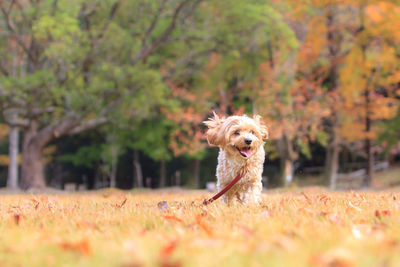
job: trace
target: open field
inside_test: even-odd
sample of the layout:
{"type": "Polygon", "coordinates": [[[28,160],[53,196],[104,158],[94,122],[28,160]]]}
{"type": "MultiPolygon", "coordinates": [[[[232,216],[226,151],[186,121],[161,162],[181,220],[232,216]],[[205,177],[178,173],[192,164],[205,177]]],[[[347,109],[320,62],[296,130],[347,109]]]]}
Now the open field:
{"type": "Polygon", "coordinates": [[[336,193],[309,188],[301,192],[272,193],[263,195],[263,203],[260,207],[225,206],[218,201],[206,207],[200,205],[201,201],[210,194],[201,191],[168,193],[164,192],[130,193],[119,191],[104,191],[96,193],[65,195],[0,195],[0,266],[220,266],[400,266],[400,192],[350,192],[336,193]],[[168,204],[157,204],[166,200],[168,204]]]}

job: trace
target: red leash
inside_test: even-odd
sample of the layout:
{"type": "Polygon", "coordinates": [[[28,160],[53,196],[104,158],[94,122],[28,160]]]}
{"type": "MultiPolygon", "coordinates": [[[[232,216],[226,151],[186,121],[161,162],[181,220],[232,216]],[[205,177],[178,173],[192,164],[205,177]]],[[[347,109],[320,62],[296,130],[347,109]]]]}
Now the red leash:
{"type": "Polygon", "coordinates": [[[206,198],[203,202],[203,205],[207,205],[215,201],[216,200],[233,187],[242,177],[240,173],[239,171],[239,173],[235,178],[235,179],[230,182],[227,186],[218,193],[211,198],[207,199],[206,198]]]}

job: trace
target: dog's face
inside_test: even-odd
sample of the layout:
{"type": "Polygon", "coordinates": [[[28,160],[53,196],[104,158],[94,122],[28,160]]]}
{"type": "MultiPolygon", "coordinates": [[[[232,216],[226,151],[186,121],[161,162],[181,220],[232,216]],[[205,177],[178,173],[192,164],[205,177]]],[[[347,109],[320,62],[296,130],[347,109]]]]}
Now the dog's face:
{"type": "Polygon", "coordinates": [[[256,115],[252,118],[245,116],[231,116],[227,118],[221,118],[214,113],[214,118],[210,118],[209,120],[204,122],[207,126],[209,128],[206,134],[209,145],[219,146],[228,151],[232,155],[236,155],[246,159],[250,157],[264,144],[264,140],[268,139],[268,133],[267,128],[262,121],[260,116],[256,115]]]}

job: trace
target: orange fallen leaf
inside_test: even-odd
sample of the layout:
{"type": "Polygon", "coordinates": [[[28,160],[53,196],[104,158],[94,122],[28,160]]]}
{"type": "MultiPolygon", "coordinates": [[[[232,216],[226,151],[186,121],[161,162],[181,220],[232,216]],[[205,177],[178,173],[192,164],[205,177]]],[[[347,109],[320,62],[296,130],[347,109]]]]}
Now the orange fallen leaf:
{"type": "Polygon", "coordinates": [[[375,215],[377,218],[381,218],[383,216],[390,216],[390,214],[391,214],[389,210],[385,210],[379,211],[380,210],[375,210],[375,215]]]}
{"type": "Polygon", "coordinates": [[[36,197],[34,197],[31,199],[29,200],[34,203],[34,207],[36,211],[37,210],[40,203],[39,199],[38,201],[36,197]]]}
{"type": "Polygon", "coordinates": [[[310,205],[312,201],[311,200],[304,192],[301,192],[301,193],[305,198],[310,205]]]}
{"type": "Polygon", "coordinates": [[[211,230],[207,224],[202,221],[202,217],[203,217],[201,214],[196,216],[196,222],[199,226],[202,229],[206,232],[208,236],[212,236],[213,235],[211,230]]]}
{"type": "Polygon", "coordinates": [[[22,217],[24,216],[20,214],[15,214],[13,215],[14,221],[14,223],[17,225],[19,225],[22,217]]]}
{"type": "Polygon", "coordinates": [[[176,248],[177,246],[177,242],[176,240],[172,240],[161,249],[160,254],[161,257],[169,257],[173,252],[176,248]]]}
{"type": "Polygon", "coordinates": [[[357,206],[360,204],[355,203],[353,204],[350,200],[348,203],[349,207],[353,208],[353,209],[358,211],[362,211],[362,209],[357,206]]]}
{"type": "Polygon", "coordinates": [[[183,221],[179,218],[175,216],[167,215],[163,215],[162,217],[168,220],[177,221],[175,222],[183,223],[183,221]]]}
{"type": "Polygon", "coordinates": [[[69,250],[77,252],[82,254],[86,256],[90,256],[92,254],[92,250],[89,241],[86,239],[81,240],[83,241],[75,242],[63,242],[59,244],[60,248],[64,250],[69,250]]]}
{"type": "Polygon", "coordinates": [[[325,195],[322,195],[319,199],[319,201],[324,203],[324,205],[326,205],[328,200],[330,200],[330,198],[325,195]]]}
{"type": "Polygon", "coordinates": [[[122,208],[126,203],[127,202],[127,198],[123,198],[125,199],[119,204],[115,204],[116,208],[122,208]]]}

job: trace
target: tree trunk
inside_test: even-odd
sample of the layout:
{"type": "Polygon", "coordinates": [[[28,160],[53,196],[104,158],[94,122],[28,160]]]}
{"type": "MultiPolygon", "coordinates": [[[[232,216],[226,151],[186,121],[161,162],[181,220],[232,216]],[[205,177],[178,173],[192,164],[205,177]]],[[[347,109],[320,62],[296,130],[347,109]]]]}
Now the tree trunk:
{"type": "Polygon", "coordinates": [[[324,170],[324,181],[325,185],[329,186],[332,190],[336,189],[337,176],[339,169],[339,137],[338,130],[339,126],[337,124],[337,115],[338,114],[334,113],[329,122],[331,126],[329,131],[330,137],[326,150],[326,154],[324,170]]]}
{"type": "Polygon", "coordinates": [[[116,183],[117,167],[117,156],[113,155],[112,156],[112,160],[110,172],[110,186],[111,188],[115,188],[116,187],[116,183]]]}
{"type": "Polygon", "coordinates": [[[290,185],[293,181],[294,167],[293,169],[294,154],[291,141],[286,134],[283,134],[281,138],[279,139],[277,144],[278,146],[278,150],[280,155],[281,177],[281,179],[280,184],[286,187],[290,185]]]}
{"type": "Polygon", "coordinates": [[[160,180],[159,185],[161,188],[166,186],[166,161],[164,160],[163,159],[160,163],[160,180]]]}
{"type": "MultiPolygon", "coordinates": [[[[370,187],[372,183],[373,179],[373,172],[374,174],[373,166],[374,162],[372,148],[371,140],[369,136],[367,136],[365,140],[366,163],[366,176],[363,182],[363,186],[366,187],[370,187]]],[[[368,87],[367,86],[365,94],[366,102],[365,104],[366,114],[365,130],[368,135],[371,131],[371,124],[372,124],[370,108],[370,99],[368,87]]]]}
{"type": "Polygon", "coordinates": [[[11,189],[18,189],[18,162],[19,132],[17,127],[15,127],[11,126],[9,132],[9,159],[8,172],[7,187],[11,189]]]}
{"type": "MultiPolygon", "coordinates": [[[[366,175],[362,185],[365,187],[370,187],[372,183],[373,179],[373,171],[374,173],[373,166],[374,162],[372,148],[372,143],[370,137],[371,130],[373,121],[372,120],[370,86],[373,86],[373,78],[375,73],[375,69],[371,69],[371,73],[367,79],[364,90],[365,104],[365,130],[366,136],[365,141],[366,163],[366,175]]],[[[362,6],[360,10],[360,26],[364,31],[366,26],[365,21],[364,6],[362,6]]],[[[361,45],[362,57],[362,62],[364,66],[366,62],[366,53],[367,47],[366,43],[361,45]]]]}
{"type": "Polygon", "coordinates": [[[41,189],[46,187],[45,179],[44,174],[44,165],[42,152],[43,148],[38,146],[34,144],[30,144],[23,148],[22,154],[23,152],[23,158],[21,166],[21,187],[24,189],[37,188],[41,189]]]}
{"type": "Polygon", "coordinates": [[[38,135],[37,125],[36,121],[32,121],[29,126],[24,135],[23,140],[22,154],[21,173],[21,188],[25,190],[32,188],[43,188],[46,186],[44,174],[44,168],[43,153],[42,153],[45,143],[43,144],[37,139],[38,135]]]}
{"type": "MultiPolygon", "coordinates": [[[[58,188],[58,189],[62,190],[64,186],[63,185],[63,172],[62,163],[57,161],[57,162],[54,163],[53,168],[53,178],[51,183],[52,187],[58,188]]],[[[87,180],[82,181],[85,183],[86,181],[87,180]]]]}
{"type": "Polygon", "coordinates": [[[75,134],[94,128],[107,122],[107,119],[101,117],[86,121],[78,117],[66,117],[66,118],[48,125],[39,130],[37,121],[33,117],[30,121],[23,138],[21,172],[21,185],[23,189],[36,188],[41,188],[45,187],[44,165],[43,158],[43,150],[46,145],[53,140],[67,134],[75,134]]]}
{"type": "Polygon", "coordinates": [[[24,190],[32,188],[42,188],[46,187],[44,171],[43,150],[46,145],[52,140],[66,134],[74,126],[79,122],[76,118],[67,118],[57,123],[53,124],[38,130],[38,124],[36,120],[31,120],[29,125],[25,132],[23,139],[22,150],[21,177],[21,186],[24,190]]]}
{"type": "Polygon", "coordinates": [[[286,187],[290,185],[293,181],[293,174],[294,172],[293,167],[293,163],[289,158],[285,158],[281,160],[282,176],[283,185],[286,187]]]}
{"type": "MultiPolygon", "coordinates": [[[[339,133],[338,135],[339,123],[338,114],[336,102],[331,102],[330,105],[331,115],[327,120],[329,139],[326,151],[324,174],[324,183],[330,186],[331,189],[336,189],[336,184],[339,165],[339,133]]],[[[328,92],[335,96],[338,92],[339,75],[338,74],[338,63],[341,41],[341,37],[335,26],[337,21],[335,12],[337,8],[333,5],[330,5],[328,11],[326,19],[328,47],[330,62],[328,92]]]]}
{"type": "Polygon", "coordinates": [[[140,162],[139,153],[139,151],[135,150],[133,152],[133,183],[134,187],[138,188],[142,188],[143,186],[143,177],[142,170],[140,162]]]}
{"type": "Polygon", "coordinates": [[[333,190],[337,189],[336,188],[337,177],[339,165],[338,161],[339,159],[339,147],[337,141],[334,141],[337,139],[337,135],[333,134],[331,142],[328,145],[326,151],[326,155],[324,173],[325,184],[331,186],[329,187],[333,190]]]}
{"type": "Polygon", "coordinates": [[[192,163],[193,165],[193,174],[192,172],[193,178],[194,184],[193,184],[196,189],[200,187],[200,165],[201,161],[198,159],[193,159],[192,163]]]}

